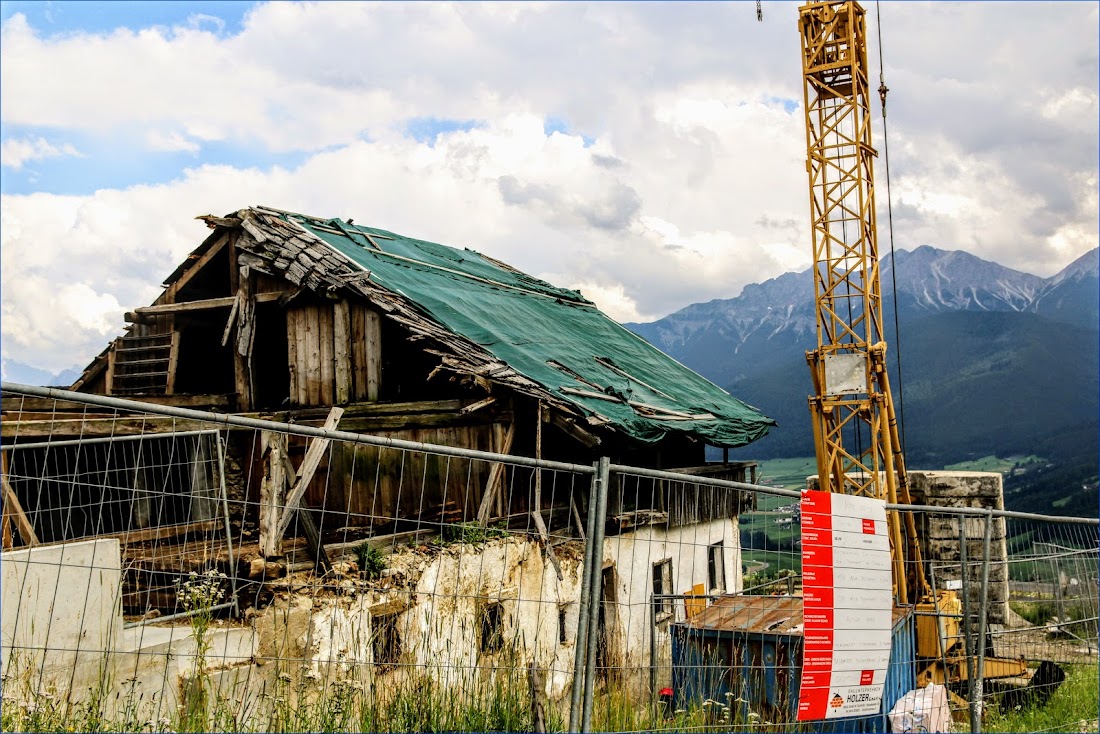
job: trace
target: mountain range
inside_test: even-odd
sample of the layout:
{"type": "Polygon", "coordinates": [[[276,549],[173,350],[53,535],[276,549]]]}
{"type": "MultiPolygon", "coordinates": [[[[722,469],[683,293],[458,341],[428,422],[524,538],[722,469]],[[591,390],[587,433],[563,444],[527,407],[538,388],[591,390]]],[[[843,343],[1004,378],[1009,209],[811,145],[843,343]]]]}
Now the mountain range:
{"type": "MultiPolygon", "coordinates": [[[[930,468],[989,455],[1030,454],[1089,451],[1096,458],[1100,326],[1100,250],[1090,251],[1049,279],[1025,273],[965,253],[924,246],[883,258],[881,274],[891,383],[902,424],[909,466],[930,468]]],[[[755,458],[813,455],[807,400],[811,387],[805,352],[816,345],[812,269],[745,286],[738,297],[694,304],[654,322],[626,325],[651,343],[778,421],[770,435],[737,452],[755,458]]]]}

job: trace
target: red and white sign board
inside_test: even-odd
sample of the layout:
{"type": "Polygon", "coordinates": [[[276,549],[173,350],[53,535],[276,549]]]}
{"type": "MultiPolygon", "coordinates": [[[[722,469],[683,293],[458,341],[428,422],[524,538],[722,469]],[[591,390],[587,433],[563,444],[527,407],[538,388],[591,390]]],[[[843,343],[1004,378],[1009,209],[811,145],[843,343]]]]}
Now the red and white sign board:
{"type": "Polygon", "coordinates": [[[871,498],[808,490],[803,492],[801,501],[804,626],[803,660],[797,720],[807,721],[879,714],[891,648],[892,598],[891,563],[884,502],[871,498]]]}

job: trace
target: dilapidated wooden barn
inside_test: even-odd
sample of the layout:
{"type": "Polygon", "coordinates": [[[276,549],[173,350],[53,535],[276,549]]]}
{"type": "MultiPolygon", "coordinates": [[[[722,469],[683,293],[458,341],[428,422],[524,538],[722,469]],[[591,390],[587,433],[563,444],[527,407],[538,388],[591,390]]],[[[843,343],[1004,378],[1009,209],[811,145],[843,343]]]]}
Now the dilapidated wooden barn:
{"type": "MultiPolygon", "coordinates": [[[[212,232],[164,282],[164,291],[152,304],[127,313],[128,327],[86,369],[72,390],[417,441],[585,464],[605,455],[618,463],[746,479],[746,464],[705,465],[705,446],[741,446],[763,436],[774,423],[611,320],[578,292],[555,287],[490,257],[336,219],[324,219],[258,206],[223,216],[202,216],[212,232]]],[[[320,533],[357,524],[391,532],[407,519],[483,523],[531,511],[534,494],[524,491],[502,499],[505,476],[487,463],[389,452],[370,446],[334,443],[311,470],[301,504],[315,513],[320,533]],[[427,495],[402,490],[401,477],[420,476],[427,495]]],[[[306,460],[307,440],[240,431],[227,445],[239,468],[229,482],[244,515],[240,523],[265,525],[264,508],[279,503],[306,460]]],[[[181,430],[187,422],[144,416],[131,422],[81,411],[66,419],[63,404],[42,405],[5,399],[3,433],[6,442],[181,430]]],[[[675,525],[737,514],[739,500],[709,500],[702,488],[675,509],[654,484],[611,499],[618,527],[631,527],[647,516],[675,525]]],[[[99,524],[98,532],[132,532],[148,522],[149,508],[99,524]]],[[[20,492],[47,537],[50,507],[24,483],[20,492]]],[[[192,509],[162,508],[177,523],[207,520],[209,514],[192,509]]],[[[552,522],[569,523],[569,515],[544,494],[539,499],[552,522]]],[[[166,480],[145,470],[130,473],[150,486],[166,480]]],[[[211,447],[192,441],[195,465],[211,447]]],[[[263,545],[269,554],[279,551],[270,531],[263,545]]],[[[42,460],[30,452],[16,452],[21,462],[42,460]]],[[[508,486],[528,486],[512,476],[508,486]]]]}

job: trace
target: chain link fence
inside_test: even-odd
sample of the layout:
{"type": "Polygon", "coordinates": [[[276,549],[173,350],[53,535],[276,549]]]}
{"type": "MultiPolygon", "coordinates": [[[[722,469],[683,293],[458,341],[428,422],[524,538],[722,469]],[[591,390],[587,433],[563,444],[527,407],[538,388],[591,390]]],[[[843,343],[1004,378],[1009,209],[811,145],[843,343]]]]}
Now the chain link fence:
{"type": "MultiPolygon", "coordinates": [[[[723,463],[678,473],[611,464],[578,465],[508,456],[505,427],[473,424],[449,447],[440,431],[389,431],[389,437],[332,430],[339,413],[298,425],[5,384],[5,414],[20,417],[4,429],[3,708],[4,729],[416,731],[439,730],[822,730],[796,721],[802,633],[799,491],[750,483],[744,466],[723,463]]],[[[913,515],[927,550],[927,578],[933,592],[955,591],[961,608],[895,609],[886,698],[891,703],[932,676],[948,684],[955,731],[1007,730],[1031,710],[1051,711],[1052,729],[1074,731],[1095,714],[1097,655],[1097,522],[1021,515],[970,508],[896,507],[913,515]],[[940,628],[941,650],[921,650],[914,640],[925,623],[940,628]],[[1083,690],[1092,704],[1054,709],[1083,690]]],[[[845,730],[886,731],[882,714],[843,722],[845,730]]]]}

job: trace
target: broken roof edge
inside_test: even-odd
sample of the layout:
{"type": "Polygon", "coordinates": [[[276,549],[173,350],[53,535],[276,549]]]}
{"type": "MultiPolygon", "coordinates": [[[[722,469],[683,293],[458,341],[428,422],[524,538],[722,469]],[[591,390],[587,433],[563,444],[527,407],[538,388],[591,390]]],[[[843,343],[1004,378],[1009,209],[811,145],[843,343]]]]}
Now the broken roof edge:
{"type": "MultiPolygon", "coordinates": [[[[227,232],[235,230],[234,244],[256,270],[289,280],[294,285],[328,299],[342,294],[365,300],[408,331],[426,338],[441,361],[437,369],[468,376],[489,392],[493,383],[546,403],[560,411],[564,419],[582,431],[605,429],[643,445],[655,443],[670,435],[682,435],[718,447],[737,448],[764,436],[776,422],[702,377],[611,318],[576,291],[561,289],[525,274],[510,265],[467,248],[463,250],[408,237],[385,230],[256,205],[221,217],[210,215],[199,216],[213,231],[164,282],[168,288],[196,266],[227,232]],[[652,354],[657,364],[675,365],[670,379],[686,379],[694,390],[721,397],[720,402],[736,404],[741,410],[723,410],[716,416],[704,405],[674,399],[651,384],[661,379],[642,373],[649,382],[637,382],[669,398],[672,407],[650,404],[650,399],[623,400],[621,406],[563,393],[562,386],[539,380],[539,374],[522,369],[436,317],[429,308],[417,300],[415,284],[405,289],[373,272],[361,261],[360,251],[376,256],[379,241],[394,241],[395,249],[424,248],[423,257],[399,265],[427,271],[501,292],[512,292],[518,297],[534,296],[552,310],[558,308],[551,301],[580,310],[586,324],[603,323],[599,330],[620,346],[632,343],[652,354]],[[437,267],[442,258],[448,258],[473,272],[459,272],[455,268],[437,267]],[[324,235],[355,246],[345,253],[324,235]],[[499,278],[479,278],[488,268],[503,275],[499,278]],[[351,228],[365,237],[354,237],[351,228]]],[[[105,363],[110,344],[74,386],[88,382],[88,370],[105,363]]]]}
{"type": "MultiPolygon", "coordinates": [[[[577,292],[556,287],[470,249],[458,249],[380,229],[355,225],[358,232],[367,232],[390,241],[366,243],[350,235],[342,220],[335,227],[322,223],[338,221],[302,216],[300,223],[334,251],[372,272],[370,281],[403,297],[432,323],[467,346],[462,351],[475,348],[512,369],[525,385],[512,385],[527,393],[536,384],[543,399],[550,393],[587,417],[590,425],[614,424],[637,442],[654,443],[671,434],[683,434],[719,447],[736,448],[763,437],[776,422],[674,359],[611,318],[577,292]],[[576,389],[567,392],[557,381],[539,379],[556,353],[543,354],[533,361],[531,346],[539,344],[538,334],[525,332],[541,322],[558,330],[546,341],[568,352],[570,347],[594,348],[585,359],[599,361],[604,338],[612,351],[625,349],[624,357],[655,381],[667,376],[677,387],[678,399],[611,365],[604,365],[663,397],[672,406],[652,405],[623,398],[620,410],[605,410],[607,397],[616,394],[608,383],[597,388],[608,395],[578,395],[576,389]],[[516,310],[516,320],[523,321],[522,314],[531,317],[520,330],[505,328],[495,316],[506,306],[516,310]],[[449,302],[439,289],[439,277],[469,281],[472,289],[452,283],[449,302]],[[595,343],[585,346],[577,334],[590,331],[600,334],[595,343]],[[537,288],[514,287],[507,274],[537,288]],[[580,311],[560,311],[550,300],[580,311]],[[417,256],[394,258],[392,250],[417,256]],[[476,341],[467,333],[471,328],[481,336],[476,341]],[[570,336],[571,343],[561,343],[560,336],[570,336]],[[469,298],[493,301],[474,304],[469,298]],[[482,324],[495,326],[485,333],[482,324]]],[[[577,387],[587,384],[581,377],[577,387]]]]}

